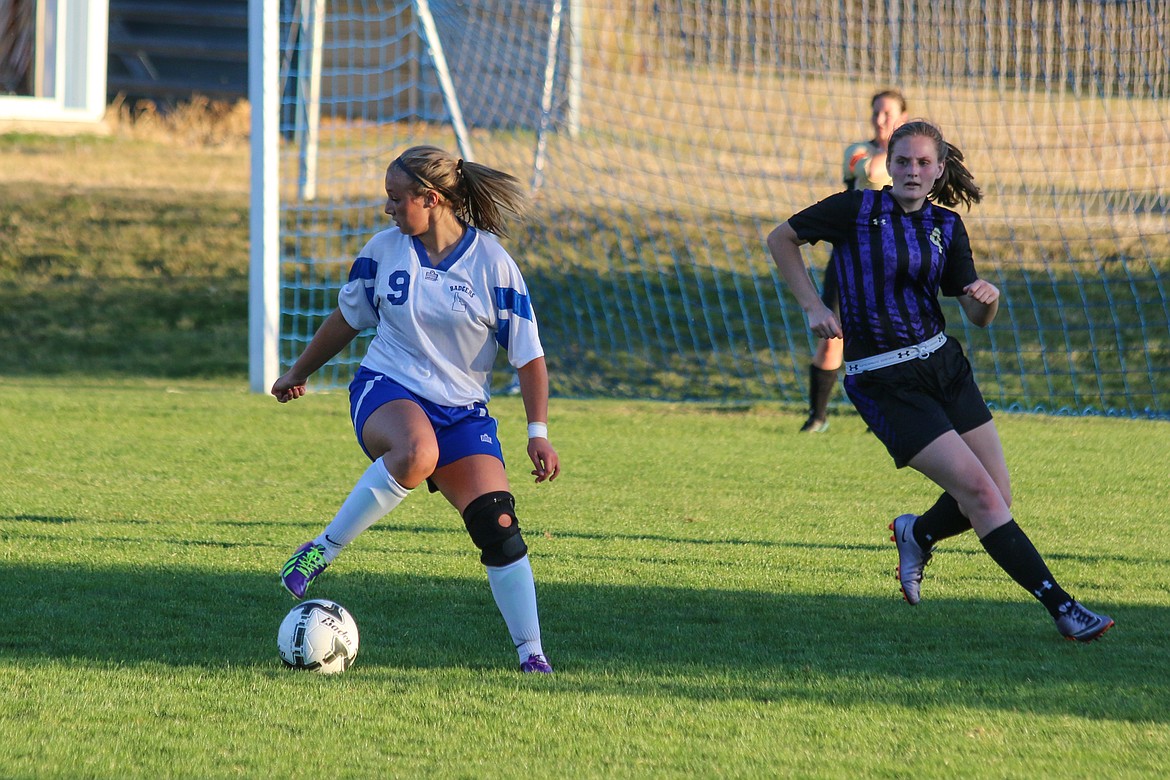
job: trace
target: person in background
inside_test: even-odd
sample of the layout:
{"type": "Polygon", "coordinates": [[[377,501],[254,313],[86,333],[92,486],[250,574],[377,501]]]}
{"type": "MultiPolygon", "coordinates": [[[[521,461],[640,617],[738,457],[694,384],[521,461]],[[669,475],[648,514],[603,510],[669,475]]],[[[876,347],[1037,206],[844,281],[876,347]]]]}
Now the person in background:
{"type": "MultiPolygon", "coordinates": [[[[862,189],[880,190],[891,182],[886,166],[886,156],[890,136],[906,119],[907,104],[901,92],[893,88],[877,92],[871,99],[871,123],[874,133],[873,139],[851,144],[845,150],[843,166],[843,182],[847,191],[862,189]]],[[[808,417],[799,430],[803,433],[818,433],[828,430],[828,408],[842,361],[842,343],[840,339],[818,339],[809,368],[809,406],[808,417]]],[[[836,282],[831,258],[825,269],[822,285],[822,301],[839,315],[836,282]]]]}
{"type": "Polygon", "coordinates": [[[318,536],[297,549],[281,570],[282,585],[298,600],[346,546],[426,481],[431,491],[439,491],[461,515],[472,541],[480,549],[490,588],[516,647],[522,672],[552,673],[542,645],[533,574],[505,470],[496,422],[487,410],[494,357],[501,347],[516,370],[528,423],[528,451],[536,483],[555,480],[560,472],[559,458],[548,438],[548,376],[535,313],[521,272],[495,236],[506,235],[508,217],[524,215],[528,199],[516,178],[487,166],[460,160],[433,146],[416,146],[403,151],[386,169],[386,212],[397,225],[373,236],[359,253],[334,309],[289,371],[275,381],[270,391],[282,404],[304,396],[308,378],[368,327],[377,330],[350,386],[351,417],[359,445],[372,462],[331,521],[318,536]]]}
{"type": "Polygon", "coordinates": [[[774,261],[805,313],[811,330],[819,338],[843,338],[846,367],[845,389],[852,403],[900,468],[910,465],[945,491],[923,515],[902,514],[890,526],[899,557],[897,574],[906,603],[918,605],[923,572],[938,542],[973,528],[986,552],[1008,575],[1044,605],[1064,638],[1086,642],[1096,639],[1115,624],[1111,618],[1088,610],[1062,588],[1013,516],[1010,481],[998,432],[959,341],[947,337],[938,294],[956,297],[967,318],[978,327],[988,327],[998,313],[999,289],[977,275],[966,228],[958,213],[944,206],[977,204],[982,197],[959,149],[946,141],[937,127],[921,120],[899,126],[890,139],[887,166],[893,183],[880,191],[860,190],[836,194],[795,214],[770,233],[767,242],[774,261]],[[817,296],[802,257],[800,245],[825,240],[833,243],[841,318],[817,296]]]}

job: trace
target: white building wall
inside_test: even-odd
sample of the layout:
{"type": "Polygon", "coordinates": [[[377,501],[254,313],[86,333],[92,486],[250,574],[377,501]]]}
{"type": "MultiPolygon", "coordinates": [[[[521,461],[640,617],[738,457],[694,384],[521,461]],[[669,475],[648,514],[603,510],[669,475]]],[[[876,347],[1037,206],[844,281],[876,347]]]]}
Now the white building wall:
{"type": "Polygon", "coordinates": [[[25,122],[99,122],[104,114],[106,102],[106,85],[109,0],[36,0],[41,6],[37,18],[44,27],[37,32],[44,36],[45,51],[52,51],[52,61],[44,72],[52,74],[52,83],[42,85],[40,96],[0,95],[0,123],[10,124],[25,122]]]}

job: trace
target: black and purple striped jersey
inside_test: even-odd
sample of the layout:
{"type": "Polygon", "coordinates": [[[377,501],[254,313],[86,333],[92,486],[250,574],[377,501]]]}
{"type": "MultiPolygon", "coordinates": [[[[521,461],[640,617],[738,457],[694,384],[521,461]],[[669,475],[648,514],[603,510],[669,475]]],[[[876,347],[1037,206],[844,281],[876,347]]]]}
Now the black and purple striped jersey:
{"type": "Polygon", "coordinates": [[[793,215],[788,222],[800,239],[814,244],[823,240],[833,244],[831,263],[839,290],[845,361],[853,361],[922,342],[945,330],[945,320],[937,295],[959,296],[965,287],[977,279],[967,231],[958,213],[928,202],[918,211],[905,214],[888,187],[881,190],[862,190],[837,193],[793,215]]]}

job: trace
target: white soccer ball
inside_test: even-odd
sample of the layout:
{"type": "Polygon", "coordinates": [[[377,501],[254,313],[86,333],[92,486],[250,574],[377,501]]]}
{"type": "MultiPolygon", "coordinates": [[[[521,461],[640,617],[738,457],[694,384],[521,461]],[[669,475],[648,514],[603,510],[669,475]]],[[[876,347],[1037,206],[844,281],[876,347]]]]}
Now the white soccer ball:
{"type": "Polygon", "coordinates": [[[339,673],[348,669],[356,657],[359,647],[359,634],[357,625],[349,611],[332,600],[318,598],[303,601],[291,610],[281,623],[278,633],[278,652],[285,667],[327,674],[339,673]]]}

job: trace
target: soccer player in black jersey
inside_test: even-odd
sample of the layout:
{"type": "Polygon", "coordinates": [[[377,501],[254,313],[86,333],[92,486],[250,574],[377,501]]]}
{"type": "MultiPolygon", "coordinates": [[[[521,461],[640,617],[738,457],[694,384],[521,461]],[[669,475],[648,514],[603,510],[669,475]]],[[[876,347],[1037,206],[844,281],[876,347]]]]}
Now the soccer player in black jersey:
{"type": "Polygon", "coordinates": [[[988,327],[998,311],[999,290],[976,274],[967,233],[959,214],[942,206],[972,205],[982,198],[960,150],[946,142],[938,128],[926,121],[905,123],[891,136],[887,161],[892,184],[879,191],[855,191],[836,194],[797,213],[770,233],[767,241],[773,259],[805,312],[810,330],[819,338],[844,337],[845,389],[858,412],[891,454],[898,468],[910,465],[945,491],[924,515],[901,514],[891,525],[899,557],[898,576],[906,602],[917,605],[924,568],[938,542],[973,528],[991,558],[1048,609],[1063,637],[1089,642],[1113,626],[1114,620],[1086,609],[1057,583],[1039,553],[1012,517],[1010,479],[997,431],[959,342],[947,337],[938,294],[956,297],[969,320],[978,327],[988,327]],[[840,320],[816,293],[800,252],[801,244],[831,241],[840,299],[840,320]]]}
{"type": "MultiPolygon", "coordinates": [[[[846,190],[870,189],[880,190],[891,182],[885,161],[889,142],[894,130],[907,119],[907,102],[899,90],[887,89],[874,94],[871,100],[871,123],[874,135],[871,140],[851,144],[845,149],[842,169],[843,183],[846,190]]],[[[828,407],[843,359],[841,339],[817,339],[809,367],[809,415],[799,430],[803,433],[819,433],[828,430],[828,407]]],[[[832,258],[825,268],[820,298],[839,316],[838,296],[832,258]]]]}

